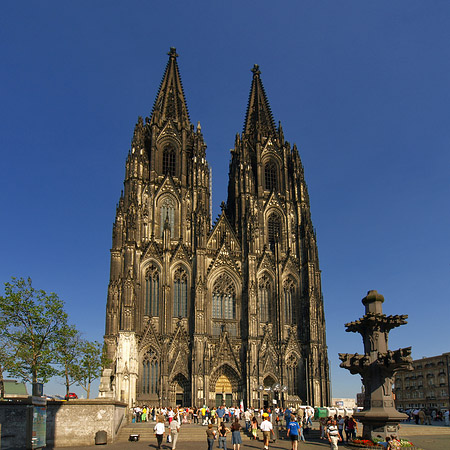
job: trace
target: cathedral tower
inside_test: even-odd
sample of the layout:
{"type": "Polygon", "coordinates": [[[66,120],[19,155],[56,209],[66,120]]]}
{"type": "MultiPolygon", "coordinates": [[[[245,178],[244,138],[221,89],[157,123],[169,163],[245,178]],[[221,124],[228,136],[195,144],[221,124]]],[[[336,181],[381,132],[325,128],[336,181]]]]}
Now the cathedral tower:
{"type": "Polygon", "coordinates": [[[138,118],[126,164],[124,188],[117,207],[113,233],[110,280],[108,291],[105,340],[108,355],[112,362],[107,382],[102,378],[100,395],[113,397],[133,405],[137,403],[172,405],[237,404],[242,400],[249,406],[260,406],[273,400],[320,405],[329,403],[330,393],[323,304],[315,234],[310,218],[308,194],[298,151],[284,140],[282,129],[275,126],[257,65],[253,70],[253,77],[243,134],[237,136],[231,159],[228,198],[215,224],[211,226],[211,207],[210,176],[200,124],[195,127],[191,124],[180,76],[175,48],[171,48],[167,65],[150,118],[138,118]]]}

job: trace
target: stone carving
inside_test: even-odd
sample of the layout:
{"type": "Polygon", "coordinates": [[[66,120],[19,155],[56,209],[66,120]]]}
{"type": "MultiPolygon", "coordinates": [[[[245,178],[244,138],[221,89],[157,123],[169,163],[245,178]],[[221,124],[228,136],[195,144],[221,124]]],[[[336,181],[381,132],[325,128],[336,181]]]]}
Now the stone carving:
{"type": "Polygon", "coordinates": [[[365,315],[360,319],[346,324],[346,332],[359,332],[363,339],[365,353],[363,355],[342,353],[338,355],[341,361],[340,367],[347,369],[353,374],[358,374],[362,377],[365,393],[365,403],[363,412],[354,415],[363,423],[363,438],[370,440],[375,429],[377,435],[381,434],[382,429],[385,435],[398,434],[399,422],[407,418],[406,414],[400,413],[394,408],[392,389],[392,379],[395,372],[399,370],[412,369],[411,347],[391,351],[387,349],[388,339],[388,334],[390,330],[406,323],[407,315],[386,316],[382,311],[383,296],[372,289],[362,301],[365,306],[365,315]]]}

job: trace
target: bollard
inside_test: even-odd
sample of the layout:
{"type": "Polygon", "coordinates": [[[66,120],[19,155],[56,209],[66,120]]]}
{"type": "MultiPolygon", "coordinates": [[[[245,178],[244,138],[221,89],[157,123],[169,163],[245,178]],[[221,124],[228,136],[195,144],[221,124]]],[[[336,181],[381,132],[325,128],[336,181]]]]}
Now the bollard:
{"type": "Polygon", "coordinates": [[[97,431],[95,437],[95,445],[102,445],[107,444],[107,432],[102,430],[103,431],[97,431]]]}

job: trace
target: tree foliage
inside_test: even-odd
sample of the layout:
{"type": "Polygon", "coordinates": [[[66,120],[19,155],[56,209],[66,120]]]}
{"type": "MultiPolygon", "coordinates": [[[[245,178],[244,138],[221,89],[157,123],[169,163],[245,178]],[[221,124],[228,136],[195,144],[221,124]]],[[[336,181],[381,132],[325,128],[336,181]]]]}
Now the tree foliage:
{"type": "Polygon", "coordinates": [[[78,362],[81,356],[81,346],[82,340],[79,331],[72,325],[65,325],[61,330],[56,343],[56,360],[58,364],[58,375],[63,378],[66,389],[66,396],[68,396],[70,390],[70,386],[76,383],[75,375],[78,362]]]}
{"type": "Polygon", "coordinates": [[[101,344],[96,341],[91,342],[89,341],[83,341],[80,345],[80,356],[75,366],[73,375],[78,385],[82,387],[86,392],[87,399],[90,397],[90,387],[92,382],[101,375],[101,371],[105,364],[103,349],[101,344]]]}
{"type": "Polygon", "coordinates": [[[5,343],[3,349],[6,363],[4,368],[9,374],[30,382],[47,382],[51,376],[56,374],[55,364],[56,344],[67,323],[67,315],[64,310],[64,303],[56,294],[34,289],[30,278],[26,279],[13,277],[10,283],[5,283],[5,295],[0,298],[0,343],[5,343]]]}

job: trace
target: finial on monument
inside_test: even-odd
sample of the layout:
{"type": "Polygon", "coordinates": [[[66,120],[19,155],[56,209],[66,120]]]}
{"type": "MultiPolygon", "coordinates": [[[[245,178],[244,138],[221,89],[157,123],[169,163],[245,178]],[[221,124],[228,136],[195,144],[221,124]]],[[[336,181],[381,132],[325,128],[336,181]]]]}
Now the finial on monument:
{"type": "Polygon", "coordinates": [[[258,64],[254,64],[253,68],[251,70],[254,75],[255,76],[259,76],[261,73],[260,69],[259,71],[259,66],[258,64]]]}
{"type": "Polygon", "coordinates": [[[177,58],[179,56],[176,52],[176,48],[174,47],[170,47],[170,50],[168,54],[171,58],[177,58]]]}

